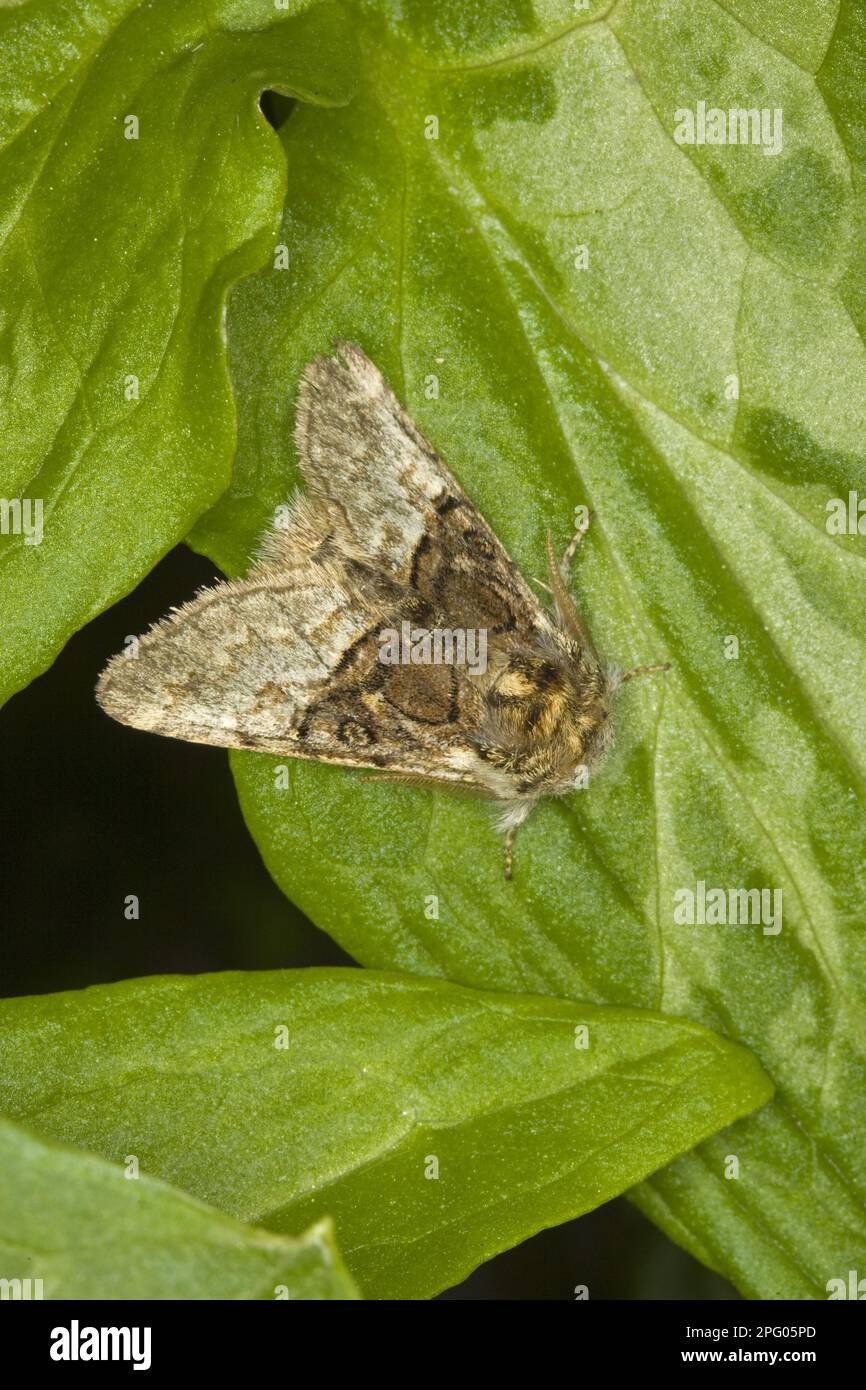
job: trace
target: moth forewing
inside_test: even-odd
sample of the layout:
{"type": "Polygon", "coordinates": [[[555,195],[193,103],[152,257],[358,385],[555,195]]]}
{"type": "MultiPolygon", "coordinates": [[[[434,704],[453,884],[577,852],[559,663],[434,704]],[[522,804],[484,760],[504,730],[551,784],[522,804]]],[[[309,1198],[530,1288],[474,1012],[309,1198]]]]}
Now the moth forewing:
{"type": "Polygon", "coordinates": [[[609,739],[611,689],[564,582],[575,541],[558,567],[548,543],[554,611],[542,607],[493,532],[359,347],[339,342],[336,357],[319,357],[306,368],[299,390],[295,441],[307,489],[281,508],[245,580],[219,583],[166,617],[139,640],[136,657],[115,656],[99,680],[96,698],[112,717],[142,729],[192,741],[379,770],[387,776],[472,792],[501,802],[508,877],[514,832],[539,798],[573,789],[576,769],[601,756],[609,739]]]}

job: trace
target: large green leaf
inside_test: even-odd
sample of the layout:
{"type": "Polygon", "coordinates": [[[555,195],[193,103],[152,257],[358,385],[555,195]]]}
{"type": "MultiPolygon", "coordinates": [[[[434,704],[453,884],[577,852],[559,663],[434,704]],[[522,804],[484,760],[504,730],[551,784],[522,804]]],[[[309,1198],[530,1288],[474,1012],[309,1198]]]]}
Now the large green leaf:
{"type": "Polygon", "coordinates": [[[226,372],[224,314],[228,286],[272,256],[286,173],[278,142],[257,107],[257,96],[268,84],[312,102],[343,101],[351,92],[355,62],[343,15],[333,4],[310,9],[308,0],[292,0],[290,12],[258,0],[219,0],[212,6],[109,0],[63,5],[27,0],[0,10],[0,391],[2,398],[0,493],[5,500],[29,504],[32,532],[28,541],[15,512],[0,538],[0,701],[46,667],[72,632],[135,584],[217,498],[229,482],[236,420],[226,372]],[[42,540],[35,526],[35,503],[42,505],[42,540]]]}
{"type": "Polygon", "coordinates": [[[826,502],[866,485],[866,385],[863,186],[866,13],[849,2],[815,11],[799,4],[670,0],[577,11],[551,0],[492,7],[417,3],[394,7],[362,5],[363,83],[347,110],[295,109],[282,131],[292,186],[283,221],[291,265],[252,278],[232,296],[229,358],[239,397],[240,447],[234,487],[193,537],[230,572],[239,571],[270,511],[289,491],[292,402],[303,363],[338,335],[358,339],[378,363],[529,576],[542,573],[546,525],[565,544],[576,504],[590,503],[597,516],[579,565],[578,588],[602,653],[624,664],[670,658],[670,676],[625,687],[618,702],[618,746],[589,791],[538,810],[517,839],[514,882],[503,883],[498,839],[483,807],[310,765],[292,765],[288,790],[268,758],[239,754],[232,760],[244,813],[269,868],[286,893],[360,961],[502,989],[521,989],[642,1005],[697,1019],[753,1047],[777,1083],[774,1106],[652,1181],[639,1198],[668,1231],[748,1292],[769,1297],[821,1295],[828,1279],[863,1260],[866,1157],[863,984],[866,836],[862,694],[866,680],[863,536],[827,534],[826,502]],[[699,103],[783,110],[783,149],[676,144],[675,109],[699,103]],[[781,890],[783,927],[678,925],[674,894],[701,881],[710,887],[781,890]]]}
{"type": "Polygon", "coordinates": [[[297,1235],[325,1213],[333,1215],[341,1250],[367,1296],[421,1298],[459,1281],[481,1261],[542,1228],[591,1209],[767,1099],[772,1088],[751,1054],[692,1024],[650,1014],[528,997],[484,994],[437,982],[349,969],[143,979],[74,993],[9,1000],[0,1004],[0,1109],[57,1139],[95,1150],[118,1163],[134,1153],[144,1172],[155,1173],[237,1217],[297,1235]]]}
{"type": "Polygon", "coordinates": [[[325,1221],[296,1240],[245,1226],[147,1175],[134,1176],[131,1161],[120,1167],[89,1154],[51,1143],[0,1119],[0,1270],[12,1297],[43,1297],[47,1299],[351,1299],[359,1297],[334,1245],[330,1225],[325,1221]]]}

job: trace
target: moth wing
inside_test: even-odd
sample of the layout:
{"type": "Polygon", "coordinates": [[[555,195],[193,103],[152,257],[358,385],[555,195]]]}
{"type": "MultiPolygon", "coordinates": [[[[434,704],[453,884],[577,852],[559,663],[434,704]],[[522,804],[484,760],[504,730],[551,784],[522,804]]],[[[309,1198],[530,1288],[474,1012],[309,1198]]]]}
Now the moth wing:
{"type": "Polygon", "coordinates": [[[342,341],[335,344],[338,357],[318,357],[306,367],[299,390],[295,437],[303,475],[327,514],[329,528],[347,552],[367,557],[377,568],[416,589],[428,555],[461,569],[470,588],[473,573],[482,585],[489,576],[508,595],[525,628],[546,624],[547,617],[494,533],[400,403],[377,368],[357,345],[342,341]]]}
{"type": "Polygon", "coordinates": [[[377,368],[356,345],[339,341],[335,346],[340,357],[319,357],[306,366],[300,385],[296,413],[295,439],[302,471],[311,491],[325,503],[333,528],[352,551],[357,549],[386,572],[407,578],[412,554],[426,530],[426,517],[449,486],[456,486],[433,450],[396,399],[377,368]]]}
{"type": "Polygon", "coordinates": [[[249,749],[387,771],[439,782],[476,785],[477,758],[460,731],[478,724],[481,699],[469,676],[452,666],[387,666],[380,661],[382,628],[399,627],[401,590],[356,566],[350,578],[346,565],[328,557],[322,517],[305,499],[297,499],[279,544],[288,537],[294,564],[261,564],[247,580],[217,584],[154,626],[138,643],[136,656],[121,653],[110,662],[97,685],[97,700],[110,716],[134,727],[202,744],[249,749]]]}
{"type": "Polygon", "coordinates": [[[228,747],[272,747],[279,751],[292,737],[295,720],[329,676],[340,655],[366,621],[366,613],[328,586],[329,574],[316,564],[280,578],[223,583],[202,593],[158,623],[139,640],[137,652],[119,654],[108,664],[97,685],[97,699],[109,715],[134,727],[192,741],[228,747]]]}

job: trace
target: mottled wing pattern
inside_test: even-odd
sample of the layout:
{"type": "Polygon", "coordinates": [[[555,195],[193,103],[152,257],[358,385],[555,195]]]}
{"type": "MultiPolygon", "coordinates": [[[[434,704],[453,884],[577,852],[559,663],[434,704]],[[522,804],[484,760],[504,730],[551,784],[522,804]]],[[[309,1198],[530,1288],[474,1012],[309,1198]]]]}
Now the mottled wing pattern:
{"type": "Polygon", "coordinates": [[[518,628],[527,631],[549,620],[497,537],[387,385],[378,369],[355,344],[337,342],[337,357],[321,357],[308,364],[301,383],[297,408],[296,442],[303,473],[313,497],[320,499],[332,533],[349,552],[366,556],[374,568],[393,577],[435,602],[434,580],[446,566],[456,573],[442,597],[465,627],[473,625],[461,606],[468,590],[495,591],[497,612],[506,600],[518,628]]]}
{"type": "Polygon", "coordinates": [[[442,763],[441,750],[450,730],[477,716],[475,689],[455,667],[385,667],[378,661],[380,623],[372,611],[340,594],[339,604],[326,586],[329,575],[311,568],[300,583],[296,574],[290,584],[264,587],[248,582],[221,585],[174,613],[142,638],[137,657],[117,655],[101,677],[97,692],[100,703],[114,718],[139,728],[204,744],[250,749],[456,781],[469,780],[442,763]]]}
{"type": "Polygon", "coordinates": [[[470,737],[483,723],[483,700],[478,681],[456,665],[386,666],[379,661],[380,632],[408,621],[420,628],[486,628],[489,641],[519,639],[550,623],[497,539],[359,348],[341,343],[341,361],[322,357],[307,368],[299,399],[297,440],[309,492],[295,497],[283,524],[269,532],[248,579],[218,585],[173,613],[140,639],[137,656],[118,655],[105,670],[96,692],[111,716],[140,728],[196,742],[253,749],[430,778],[491,792],[476,780],[477,762],[470,737]]]}
{"type": "Polygon", "coordinates": [[[341,587],[335,590],[329,568],[310,562],[277,575],[216,585],[157,624],[128,652],[116,656],[102,675],[96,692],[101,705],[114,717],[142,729],[220,746],[281,747],[290,737],[295,718],[329,679],[343,652],[367,626],[372,616],[362,603],[351,600],[341,587]]]}

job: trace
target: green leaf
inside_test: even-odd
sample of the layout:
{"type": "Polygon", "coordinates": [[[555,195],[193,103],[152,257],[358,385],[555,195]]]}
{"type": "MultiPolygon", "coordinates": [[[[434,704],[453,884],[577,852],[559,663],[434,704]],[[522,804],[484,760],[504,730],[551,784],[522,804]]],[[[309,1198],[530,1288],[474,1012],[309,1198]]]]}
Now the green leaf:
{"type": "Polygon", "coordinates": [[[528,997],[477,993],[439,982],[350,970],[308,970],[145,979],[52,996],[8,1000],[0,1004],[0,1108],[51,1137],[95,1150],[118,1163],[134,1152],[144,1172],[155,1173],[236,1217],[297,1235],[326,1212],[334,1217],[342,1253],[367,1297],[425,1297],[459,1281],[483,1260],[537,1231],[594,1208],[717,1129],[765,1102],[772,1088],[751,1054],[692,1024],[651,1014],[528,997]]]}
{"type": "Polygon", "coordinates": [[[71,633],[134,585],[220,495],[229,482],[235,439],[235,416],[226,369],[224,314],[228,287],[273,255],[286,172],[277,140],[256,105],[266,85],[318,104],[344,100],[351,94],[356,57],[341,10],[293,0],[291,14],[259,0],[219,0],[210,7],[112,0],[58,6],[30,0],[0,9],[0,184],[0,392],[3,398],[0,494],[18,510],[4,517],[0,545],[0,700],[48,666],[71,633]]]}
{"type": "Polygon", "coordinates": [[[51,1143],[0,1119],[0,1271],[4,1280],[32,1282],[19,1290],[11,1283],[12,1295],[54,1299],[351,1299],[359,1297],[334,1244],[330,1223],[324,1221],[297,1240],[247,1227],[145,1174],[133,1180],[123,1168],[86,1153],[51,1143]]]}
{"type": "Polygon", "coordinates": [[[232,760],[244,815],[272,874],[287,894],[364,965],[439,975],[477,987],[545,992],[655,1008],[702,1022],[753,1048],[777,1084],[774,1106],[654,1179],[638,1198],[666,1229],[748,1292],[762,1297],[823,1295],[827,1279],[859,1263],[866,1240],[866,1094],[863,1087],[866,860],[862,694],[866,680],[863,535],[827,533],[827,501],[866,491],[866,322],[862,91],[866,72],[866,15],[846,0],[835,16],[788,3],[623,2],[567,18],[556,2],[466,9],[458,4],[363,6],[361,91],[346,111],[294,110],[282,131],[292,186],[283,221],[291,269],[262,272],[232,298],[229,359],[239,398],[240,442],[235,485],[193,536],[229,572],[239,572],[271,510],[289,491],[292,406],[302,364],[337,336],[356,338],[377,362],[529,577],[543,573],[545,527],[565,546],[576,504],[591,504],[596,518],[579,560],[576,586],[603,655],[624,665],[670,658],[669,676],[624,687],[617,704],[617,747],[589,791],[539,809],[517,838],[514,882],[502,882],[500,843],[483,806],[367,781],[339,770],[293,763],[285,791],[270,759],[239,753],[232,760]],[[675,143],[675,110],[702,102],[783,111],[783,149],[675,143]],[[782,925],[679,925],[676,893],[698,886],[782,892],[782,925]],[[429,894],[438,895],[438,919],[424,915],[429,894]]]}

